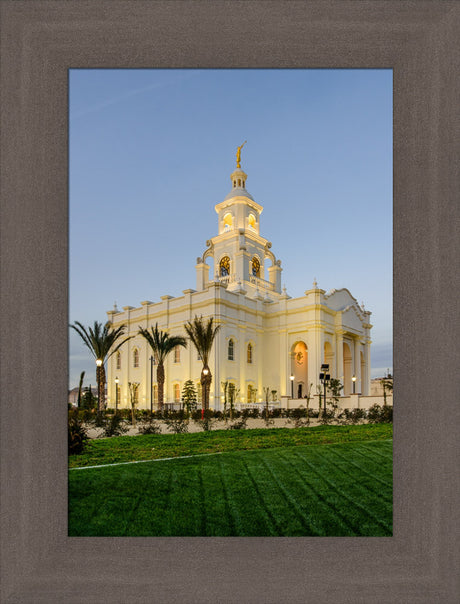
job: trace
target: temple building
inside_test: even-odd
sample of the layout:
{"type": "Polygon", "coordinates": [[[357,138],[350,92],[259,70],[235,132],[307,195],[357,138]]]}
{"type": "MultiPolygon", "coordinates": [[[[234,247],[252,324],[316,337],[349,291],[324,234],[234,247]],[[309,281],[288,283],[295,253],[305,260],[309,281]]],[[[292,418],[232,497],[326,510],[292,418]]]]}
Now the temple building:
{"type": "MultiPolygon", "coordinates": [[[[187,336],[183,324],[196,316],[214,317],[215,323],[222,324],[214,342],[209,365],[213,378],[210,393],[210,408],[223,409],[222,381],[234,384],[239,406],[264,400],[264,388],[269,388],[277,400],[285,396],[301,400],[311,388],[311,394],[315,394],[322,363],[329,363],[329,374],[343,383],[343,395],[353,392],[353,376],[355,392],[370,395],[370,312],[360,305],[347,289],[332,290],[327,293],[314,282],[301,297],[291,298],[281,286],[282,262],[274,254],[271,243],[262,235],[261,222],[262,207],[246,189],[247,175],[240,167],[241,146],[237,153],[237,166],[231,175],[231,190],[215,208],[217,215],[217,234],[206,242],[206,248],[196,262],[196,289],[185,289],[180,297],[162,296],[159,302],[143,301],[139,307],[125,306],[121,312],[116,307],[107,314],[114,327],[126,323],[128,335],[137,334],[139,326],[149,329],[156,324],[171,334],[187,336]],[[213,260],[214,274],[210,274],[209,258],[213,260]]],[[[108,407],[115,407],[116,392],[115,379],[118,378],[118,403],[121,408],[129,405],[129,382],[138,382],[138,408],[156,408],[157,396],[156,371],[151,358],[152,352],[144,338],[136,335],[108,360],[107,375],[108,407]]],[[[179,347],[170,354],[165,363],[165,403],[180,402],[184,382],[191,379],[196,384],[200,402],[200,377],[202,364],[191,342],[186,348],[179,347]]]]}

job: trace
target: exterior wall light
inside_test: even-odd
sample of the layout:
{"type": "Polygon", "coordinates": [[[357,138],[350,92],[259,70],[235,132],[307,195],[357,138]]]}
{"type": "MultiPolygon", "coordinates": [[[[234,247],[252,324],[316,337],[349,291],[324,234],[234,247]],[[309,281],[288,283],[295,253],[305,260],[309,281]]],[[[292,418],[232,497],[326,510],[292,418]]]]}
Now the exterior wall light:
{"type": "Polygon", "coordinates": [[[355,394],[355,384],[357,379],[355,375],[352,376],[353,388],[353,394],[355,394]]]}

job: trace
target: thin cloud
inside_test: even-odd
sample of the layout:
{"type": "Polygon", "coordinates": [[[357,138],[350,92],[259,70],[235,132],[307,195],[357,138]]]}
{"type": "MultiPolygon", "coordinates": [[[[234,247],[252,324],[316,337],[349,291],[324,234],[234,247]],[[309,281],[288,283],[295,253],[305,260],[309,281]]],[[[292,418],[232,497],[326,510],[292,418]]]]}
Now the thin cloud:
{"type": "Polygon", "coordinates": [[[200,74],[201,70],[192,69],[185,73],[167,82],[158,83],[158,82],[144,87],[128,91],[120,95],[86,108],[79,111],[73,112],[70,116],[70,121],[76,120],[91,113],[97,112],[115,104],[119,103],[150,90],[156,89],[160,89],[175,85],[180,82],[188,80],[200,74]]]}

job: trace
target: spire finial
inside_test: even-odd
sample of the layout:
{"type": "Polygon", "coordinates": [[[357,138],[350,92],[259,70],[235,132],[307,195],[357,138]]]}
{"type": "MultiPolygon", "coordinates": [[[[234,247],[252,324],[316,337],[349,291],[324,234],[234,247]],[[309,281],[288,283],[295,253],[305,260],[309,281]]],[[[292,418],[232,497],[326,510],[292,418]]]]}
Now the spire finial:
{"type": "Polygon", "coordinates": [[[244,141],[244,142],[242,145],[237,148],[236,157],[236,166],[237,168],[241,168],[241,150],[246,143],[248,141],[244,141]]]}
{"type": "Polygon", "coordinates": [[[314,278],[313,285],[313,289],[317,289],[318,286],[317,281],[315,276],[314,278]]]}

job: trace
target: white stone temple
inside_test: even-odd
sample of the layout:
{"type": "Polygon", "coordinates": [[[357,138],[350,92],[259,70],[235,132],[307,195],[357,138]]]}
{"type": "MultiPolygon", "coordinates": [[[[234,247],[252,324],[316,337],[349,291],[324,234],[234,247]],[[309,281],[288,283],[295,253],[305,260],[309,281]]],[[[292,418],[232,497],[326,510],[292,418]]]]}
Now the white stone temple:
{"type": "MultiPolygon", "coordinates": [[[[162,296],[159,302],[143,301],[139,307],[125,306],[121,312],[116,308],[107,313],[114,327],[126,323],[128,335],[137,333],[139,325],[148,329],[158,323],[159,328],[172,334],[186,336],[184,324],[195,316],[214,317],[215,323],[222,325],[216,337],[209,366],[213,377],[210,394],[210,408],[218,410],[223,406],[222,381],[234,383],[238,393],[239,406],[264,400],[264,387],[276,392],[277,401],[286,396],[301,400],[310,389],[315,395],[322,363],[328,363],[331,377],[340,379],[344,386],[342,394],[347,395],[353,391],[352,379],[355,375],[355,393],[370,394],[370,312],[360,305],[347,289],[333,290],[327,293],[314,282],[302,297],[292,298],[281,285],[281,262],[272,251],[272,245],[261,233],[261,216],[263,209],[246,189],[247,174],[241,169],[237,153],[237,167],[231,175],[231,190],[215,208],[217,215],[217,234],[206,242],[206,248],[196,263],[196,289],[184,289],[180,297],[162,296]],[[216,274],[211,274],[207,259],[212,259],[216,274]]],[[[115,377],[119,380],[118,403],[120,407],[129,406],[128,382],[139,382],[138,408],[156,408],[157,396],[156,370],[150,366],[152,353],[143,337],[136,335],[108,360],[107,375],[108,407],[115,407],[115,377]]],[[[165,364],[165,403],[180,402],[183,384],[189,379],[193,380],[199,393],[202,364],[190,341],[187,348],[178,348],[169,355],[165,364]]]]}

